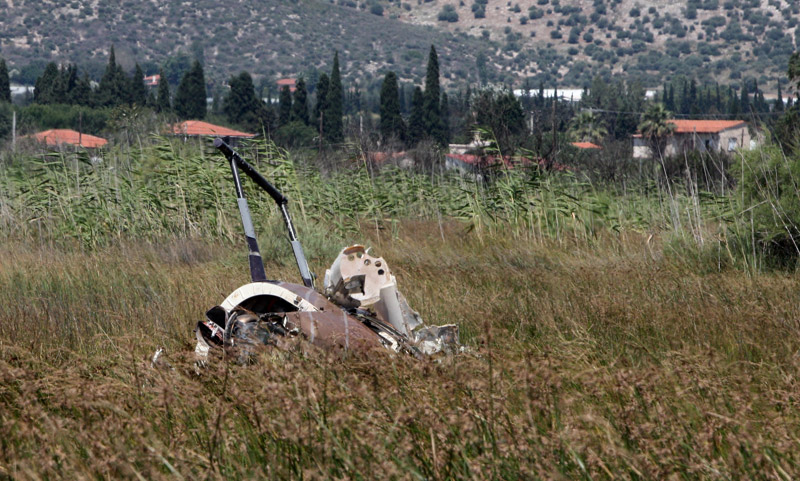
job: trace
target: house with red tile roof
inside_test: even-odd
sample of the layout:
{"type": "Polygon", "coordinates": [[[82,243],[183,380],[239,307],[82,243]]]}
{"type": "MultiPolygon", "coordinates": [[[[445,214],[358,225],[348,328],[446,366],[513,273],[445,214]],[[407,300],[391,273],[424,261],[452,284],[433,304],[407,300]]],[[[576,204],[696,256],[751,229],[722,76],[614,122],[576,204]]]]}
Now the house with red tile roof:
{"type": "Polygon", "coordinates": [[[59,147],[67,145],[95,149],[107,145],[108,141],[103,138],[90,135],[73,130],[67,129],[52,129],[27,136],[51,147],[59,147]]]}
{"type": "MultiPolygon", "coordinates": [[[[673,134],[667,139],[666,147],[664,152],[666,156],[674,156],[693,151],[704,152],[732,152],[743,148],[749,150],[751,146],[751,137],[747,122],[740,120],[702,120],[672,119],[667,122],[673,123],[676,127],[673,134]]],[[[650,147],[647,141],[640,133],[633,135],[633,158],[648,158],[652,157],[650,147]]]]}
{"type": "Polygon", "coordinates": [[[220,137],[243,138],[254,138],[256,134],[241,132],[236,130],[202,121],[194,120],[190,120],[171,125],[168,133],[175,135],[190,137],[220,137]]]}
{"type": "Polygon", "coordinates": [[[277,86],[279,91],[283,89],[284,86],[288,86],[291,93],[295,92],[296,88],[296,79],[292,78],[285,78],[277,80],[277,86]]]}

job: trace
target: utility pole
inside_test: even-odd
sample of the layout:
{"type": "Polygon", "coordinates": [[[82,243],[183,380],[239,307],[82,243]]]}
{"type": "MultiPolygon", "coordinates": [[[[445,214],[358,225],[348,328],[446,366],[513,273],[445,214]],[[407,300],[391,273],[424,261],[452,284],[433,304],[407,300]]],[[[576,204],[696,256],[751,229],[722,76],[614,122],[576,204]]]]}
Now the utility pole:
{"type": "Polygon", "coordinates": [[[16,112],[14,109],[12,112],[12,151],[16,152],[15,151],[16,145],[16,112]]]}

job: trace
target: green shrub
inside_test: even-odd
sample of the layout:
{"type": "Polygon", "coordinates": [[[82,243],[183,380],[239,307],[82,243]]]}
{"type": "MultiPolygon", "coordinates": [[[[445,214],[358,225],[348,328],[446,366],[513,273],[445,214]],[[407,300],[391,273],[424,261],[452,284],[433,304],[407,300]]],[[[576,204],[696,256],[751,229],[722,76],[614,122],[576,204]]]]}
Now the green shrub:
{"type": "Polygon", "coordinates": [[[742,246],[746,246],[746,251],[762,257],[768,266],[794,268],[800,255],[800,170],[800,156],[795,152],[783,152],[778,145],[773,144],[754,151],[744,152],[741,162],[734,162],[734,174],[740,181],[739,187],[742,204],[738,221],[737,239],[742,246]]]}

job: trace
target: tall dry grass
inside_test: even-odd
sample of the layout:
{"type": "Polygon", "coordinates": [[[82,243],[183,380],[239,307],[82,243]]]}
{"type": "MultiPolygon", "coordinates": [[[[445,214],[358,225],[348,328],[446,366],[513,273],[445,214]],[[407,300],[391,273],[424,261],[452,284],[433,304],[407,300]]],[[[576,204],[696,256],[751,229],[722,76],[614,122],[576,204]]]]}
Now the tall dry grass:
{"type": "MultiPolygon", "coordinates": [[[[480,235],[455,222],[411,221],[400,224],[396,233],[366,230],[364,236],[389,262],[410,302],[429,323],[458,322],[471,351],[436,364],[381,353],[368,357],[327,353],[305,348],[282,353],[267,352],[249,367],[218,361],[197,375],[191,362],[192,326],[205,310],[248,279],[243,250],[226,242],[130,241],[91,250],[8,241],[0,246],[0,420],[0,476],[16,479],[64,478],[207,479],[264,477],[282,479],[488,479],[792,479],[800,475],[798,398],[800,310],[797,275],[774,273],[745,275],[735,269],[697,269],[697,260],[636,232],[600,235],[590,243],[577,239],[524,242],[511,232],[480,235]],[[168,365],[152,368],[150,358],[158,347],[165,347],[168,365]]],[[[268,271],[280,278],[297,279],[291,265],[269,261],[268,271]]],[[[319,274],[325,261],[315,260],[312,268],[319,274]]],[[[344,242],[335,233],[326,242],[344,242]]]]}

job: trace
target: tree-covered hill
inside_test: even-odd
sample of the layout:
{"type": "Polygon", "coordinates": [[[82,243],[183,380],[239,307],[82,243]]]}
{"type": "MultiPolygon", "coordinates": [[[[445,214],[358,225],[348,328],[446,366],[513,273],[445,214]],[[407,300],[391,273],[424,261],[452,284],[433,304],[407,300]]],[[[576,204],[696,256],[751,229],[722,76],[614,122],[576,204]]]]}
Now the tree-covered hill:
{"type": "Polygon", "coordinates": [[[770,92],[786,70],[786,60],[800,42],[800,4],[794,0],[517,0],[245,0],[224,3],[208,0],[187,2],[118,0],[109,2],[78,0],[8,0],[0,30],[0,55],[9,61],[17,79],[31,81],[47,61],[77,63],[97,79],[102,71],[110,44],[115,44],[120,62],[129,69],[138,60],[147,73],[155,73],[162,64],[172,78],[195,57],[203,59],[210,80],[216,83],[246,69],[259,81],[304,74],[313,80],[316,68],[327,68],[334,50],[340,50],[344,79],[362,79],[387,70],[397,71],[400,82],[422,78],[426,50],[434,43],[441,55],[443,80],[464,83],[481,80],[510,84],[529,79],[532,85],[588,86],[594,76],[621,74],[653,86],[680,75],[704,81],[738,82],[751,77],[770,92]]]}
{"type": "Polygon", "coordinates": [[[502,46],[490,56],[493,62],[521,78],[530,77],[550,83],[557,81],[562,85],[586,86],[594,75],[618,73],[640,78],[647,84],[656,85],[677,75],[695,77],[702,82],[731,80],[737,82],[744,77],[751,77],[775,90],[774,80],[785,75],[787,58],[800,44],[800,3],[796,0],[433,0],[402,1],[380,0],[335,0],[340,4],[367,10],[381,10],[382,14],[412,24],[436,25],[440,28],[497,41],[502,46]]]}
{"type": "Polygon", "coordinates": [[[476,56],[490,45],[483,40],[433,27],[412,25],[318,0],[244,0],[233,2],[205,0],[182,2],[159,0],[124,0],[105,2],[78,0],[10,0],[0,27],[0,53],[17,71],[11,75],[30,84],[48,61],[76,63],[96,79],[101,75],[111,44],[115,46],[118,61],[126,68],[132,68],[134,61],[140,62],[148,74],[158,73],[158,65],[178,68],[198,56],[204,63],[211,82],[225,80],[243,70],[251,72],[259,79],[304,74],[313,77],[315,68],[328,69],[335,49],[341,53],[343,77],[360,78],[389,68],[397,72],[401,79],[418,80],[424,73],[426,56],[431,44],[435,44],[443,57],[443,75],[477,80],[476,56]]]}

